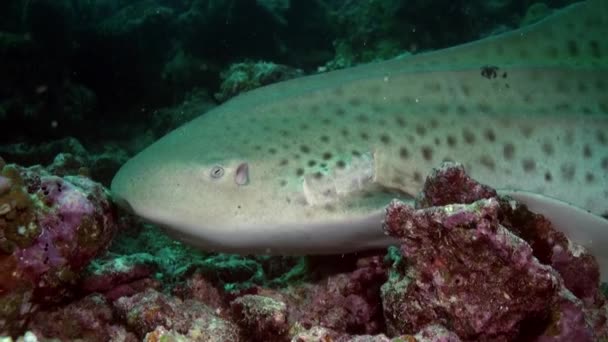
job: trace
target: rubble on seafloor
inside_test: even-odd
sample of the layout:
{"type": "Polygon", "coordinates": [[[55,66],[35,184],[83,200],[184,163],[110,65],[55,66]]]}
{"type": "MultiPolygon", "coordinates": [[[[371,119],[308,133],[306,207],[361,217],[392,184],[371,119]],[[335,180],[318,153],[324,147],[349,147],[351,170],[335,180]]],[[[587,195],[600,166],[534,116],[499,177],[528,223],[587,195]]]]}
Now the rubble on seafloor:
{"type": "Polygon", "coordinates": [[[203,260],[168,283],[166,272],[149,257],[139,264],[133,256],[144,251],[132,251],[129,265],[124,263],[126,254],[106,255],[110,266],[78,276],[79,270],[104,248],[117,224],[102,188],[81,177],[54,177],[39,168],[24,169],[13,165],[5,165],[0,180],[0,207],[8,202],[12,210],[0,216],[0,266],[2,277],[0,297],[0,328],[3,334],[30,341],[47,339],[101,341],[390,341],[596,341],[608,338],[605,298],[599,289],[599,270],[594,258],[587,253],[573,253],[572,244],[542,216],[529,212],[525,206],[497,195],[496,191],[471,179],[460,164],[445,163],[428,177],[415,206],[394,201],[388,206],[384,230],[402,241],[400,247],[355,254],[305,258],[305,267],[292,261],[284,263],[252,258],[249,267],[232,269],[224,264],[221,273],[203,260]],[[287,273],[298,267],[307,275],[285,283],[246,285],[248,268],[257,263],[265,263],[258,271],[266,269],[275,274],[287,273]],[[241,280],[242,286],[225,287],[227,278],[241,280]],[[20,229],[27,222],[31,229],[20,229]]]}

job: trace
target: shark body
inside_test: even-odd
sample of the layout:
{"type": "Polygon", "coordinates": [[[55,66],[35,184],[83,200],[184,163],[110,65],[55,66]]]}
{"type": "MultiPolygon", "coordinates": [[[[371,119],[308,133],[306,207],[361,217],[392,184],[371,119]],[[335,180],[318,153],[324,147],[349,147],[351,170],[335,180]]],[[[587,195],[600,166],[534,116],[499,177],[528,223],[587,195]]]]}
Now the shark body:
{"type": "MultiPolygon", "coordinates": [[[[180,239],[208,250],[244,253],[297,254],[340,253],[388,245],[395,242],[381,232],[383,209],[393,197],[406,199],[418,194],[429,171],[446,159],[461,162],[475,179],[497,188],[525,190],[540,196],[530,196],[541,203],[543,198],[554,198],[580,208],[579,215],[605,214],[608,207],[608,4],[601,0],[589,0],[566,8],[532,26],[449,49],[292,80],[257,89],[233,99],[168,134],[125,164],[113,180],[112,193],[141,217],[170,228],[180,239]]],[[[608,222],[596,216],[592,217],[597,229],[584,238],[593,252],[608,255],[601,247],[608,244],[608,222]]],[[[547,215],[557,206],[548,205],[547,215]]]]}

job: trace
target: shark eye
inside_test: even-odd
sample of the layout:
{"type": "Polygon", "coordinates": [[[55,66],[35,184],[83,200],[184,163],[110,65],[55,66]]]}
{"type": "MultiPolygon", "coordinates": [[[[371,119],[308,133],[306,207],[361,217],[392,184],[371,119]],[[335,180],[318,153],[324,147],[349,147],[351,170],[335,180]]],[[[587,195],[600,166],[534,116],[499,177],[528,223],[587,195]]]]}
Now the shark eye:
{"type": "Polygon", "coordinates": [[[213,178],[219,179],[220,178],[224,175],[224,169],[220,166],[216,165],[211,168],[210,175],[213,178]]]}

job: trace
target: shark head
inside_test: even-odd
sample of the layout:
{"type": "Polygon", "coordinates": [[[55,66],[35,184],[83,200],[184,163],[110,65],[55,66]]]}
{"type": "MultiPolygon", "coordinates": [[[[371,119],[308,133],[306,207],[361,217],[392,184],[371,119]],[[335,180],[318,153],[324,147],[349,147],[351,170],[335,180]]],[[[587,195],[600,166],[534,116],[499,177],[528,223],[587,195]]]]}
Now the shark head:
{"type": "Polygon", "coordinates": [[[127,162],[113,179],[112,192],[118,203],[151,222],[168,227],[175,237],[208,250],[245,253],[297,254],[347,252],[357,245],[362,249],[384,246],[394,241],[381,233],[379,224],[382,218],[381,208],[392,198],[400,195],[386,191],[376,192],[373,183],[373,155],[362,153],[346,157],[330,156],[329,148],[318,157],[314,144],[287,143],[280,143],[266,132],[273,120],[239,122],[240,113],[255,117],[255,111],[225,113],[234,107],[243,108],[237,103],[206,114],[158,141],[127,162]],[[323,228],[327,234],[318,234],[315,225],[323,228]],[[378,226],[378,231],[369,232],[369,225],[378,226]],[[342,227],[350,224],[349,232],[345,234],[342,227]]]}

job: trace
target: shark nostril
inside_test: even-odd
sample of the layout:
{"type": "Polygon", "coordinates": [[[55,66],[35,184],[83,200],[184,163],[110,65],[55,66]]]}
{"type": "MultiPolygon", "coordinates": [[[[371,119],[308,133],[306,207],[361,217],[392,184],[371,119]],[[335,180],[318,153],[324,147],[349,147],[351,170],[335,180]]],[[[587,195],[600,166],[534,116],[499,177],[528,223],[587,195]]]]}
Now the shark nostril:
{"type": "Polygon", "coordinates": [[[236,170],[235,177],[235,183],[238,185],[244,185],[248,184],[249,180],[249,168],[248,163],[240,163],[236,170]]]}

